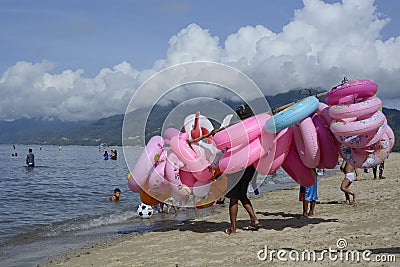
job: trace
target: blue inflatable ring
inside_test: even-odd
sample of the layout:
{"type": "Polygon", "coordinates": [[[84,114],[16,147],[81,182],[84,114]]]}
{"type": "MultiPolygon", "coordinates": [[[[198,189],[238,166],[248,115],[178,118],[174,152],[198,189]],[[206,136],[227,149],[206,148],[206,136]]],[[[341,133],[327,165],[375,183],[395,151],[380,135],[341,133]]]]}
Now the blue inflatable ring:
{"type": "Polygon", "coordinates": [[[315,96],[309,96],[296,103],[295,103],[287,108],[271,117],[266,123],[264,127],[267,132],[272,133],[276,133],[286,128],[307,117],[316,111],[318,107],[319,101],[315,96]]]}

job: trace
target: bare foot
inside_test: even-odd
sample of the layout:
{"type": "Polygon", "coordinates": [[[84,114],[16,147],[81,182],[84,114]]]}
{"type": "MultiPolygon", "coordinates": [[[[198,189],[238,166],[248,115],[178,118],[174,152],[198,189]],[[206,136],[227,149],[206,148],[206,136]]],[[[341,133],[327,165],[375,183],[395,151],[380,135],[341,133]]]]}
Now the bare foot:
{"type": "MultiPolygon", "coordinates": [[[[355,201],[356,197],[356,193],[354,191],[353,197],[353,201],[351,202],[355,203],[356,199],[355,201]]],[[[357,192],[357,194],[358,194],[358,193],[357,192]]]]}
{"type": "Polygon", "coordinates": [[[308,217],[308,215],[305,211],[305,213],[303,213],[303,217],[308,217]]]}
{"type": "Polygon", "coordinates": [[[255,227],[259,227],[260,225],[259,221],[257,220],[251,222],[250,226],[255,227]]]}
{"type": "Polygon", "coordinates": [[[313,216],[314,214],[311,210],[308,214],[309,217],[313,216]]]}

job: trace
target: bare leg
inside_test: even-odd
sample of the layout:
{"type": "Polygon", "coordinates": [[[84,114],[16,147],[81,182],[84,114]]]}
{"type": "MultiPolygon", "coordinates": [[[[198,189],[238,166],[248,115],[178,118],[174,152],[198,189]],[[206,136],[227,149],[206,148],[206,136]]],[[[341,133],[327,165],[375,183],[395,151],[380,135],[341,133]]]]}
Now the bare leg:
{"type": "Polygon", "coordinates": [[[383,175],[384,166],[384,162],[382,162],[379,166],[379,178],[381,179],[385,179],[385,177],[383,175]]]}
{"type": "Polygon", "coordinates": [[[349,204],[350,204],[350,195],[347,193],[345,193],[346,203],[349,204]]]}
{"type": "Polygon", "coordinates": [[[350,199],[349,195],[352,195],[353,197],[353,202],[355,202],[355,197],[356,193],[350,190],[349,188],[351,184],[351,183],[346,177],[342,182],[340,190],[341,189],[345,194],[346,198],[346,202],[349,203],[350,203],[350,199]]]}
{"type": "Polygon", "coordinates": [[[187,209],[189,202],[189,200],[190,196],[186,198],[183,204],[182,210],[185,211],[187,209]]]}
{"type": "Polygon", "coordinates": [[[161,202],[160,205],[160,213],[163,213],[164,209],[164,203],[161,202]]]}
{"type": "Polygon", "coordinates": [[[377,166],[374,166],[373,169],[373,174],[374,178],[372,179],[376,179],[377,177],[376,178],[377,170],[377,166]]]}
{"type": "Polygon", "coordinates": [[[179,213],[178,212],[178,210],[175,199],[172,200],[172,204],[175,214],[179,213]]]}
{"type": "Polygon", "coordinates": [[[308,216],[313,216],[314,214],[314,210],[316,202],[317,201],[311,201],[310,206],[310,210],[308,214],[308,216]]]}
{"type": "Polygon", "coordinates": [[[308,217],[308,212],[307,214],[308,208],[308,202],[304,200],[303,201],[303,215],[304,217],[308,217]]]}
{"type": "Polygon", "coordinates": [[[259,222],[254,212],[254,210],[250,201],[247,197],[240,199],[240,200],[242,204],[248,213],[250,217],[251,221],[251,225],[254,226],[260,225],[259,224],[259,222]]]}
{"type": "Polygon", "coordinates": [[[231,233],[236,233],[236,222],[238,211],[238,199],[231,198],[230,201],[229,207],[229,211],[231,226],[230,231],[231,229],[231,233]]]}

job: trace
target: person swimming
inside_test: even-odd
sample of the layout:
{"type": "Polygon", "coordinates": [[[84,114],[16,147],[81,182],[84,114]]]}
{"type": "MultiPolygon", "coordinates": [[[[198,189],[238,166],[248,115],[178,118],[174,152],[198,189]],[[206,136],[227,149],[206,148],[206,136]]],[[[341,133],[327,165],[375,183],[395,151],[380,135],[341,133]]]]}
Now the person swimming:
{"type": "Polygon", "coordinates": [[[121,190],[119,188],[115,188],[114,192],[112,196],[107,199],[110,201],[120,201],[121,190]]]}

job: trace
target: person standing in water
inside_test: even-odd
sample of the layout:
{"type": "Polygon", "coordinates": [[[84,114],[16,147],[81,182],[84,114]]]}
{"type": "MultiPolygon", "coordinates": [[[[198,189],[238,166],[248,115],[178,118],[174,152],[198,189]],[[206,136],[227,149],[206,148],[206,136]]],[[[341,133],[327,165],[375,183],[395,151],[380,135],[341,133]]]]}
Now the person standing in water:
{"type": "Polygon", "coordinates": [[[28,153],[26,159],[26,163],[28,167],[34,167],[35,163],[34,165],[34,155],[31,148],[29,148],[28,153]]]}

